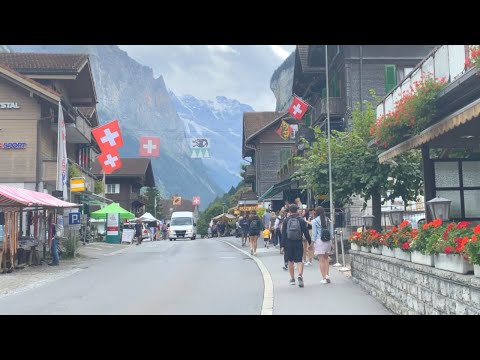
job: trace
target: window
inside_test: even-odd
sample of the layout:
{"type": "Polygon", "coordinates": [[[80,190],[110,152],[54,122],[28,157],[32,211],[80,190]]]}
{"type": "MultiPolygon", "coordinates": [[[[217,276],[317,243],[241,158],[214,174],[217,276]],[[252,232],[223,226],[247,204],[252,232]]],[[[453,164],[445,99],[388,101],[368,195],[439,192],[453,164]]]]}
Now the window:
{"type": "Polygon", "coordinates": [[[289,157],[290,159],[291,153],[291,149],[290,147],[286,148],[284,147],[280,149],[280,160],[282,168],[285,164],[287,164],[289,157]]]}
{"type": "Polygon", "coordinates": [[[480,181],[477,174],[480,169],[480,161],[450,160],[448,161],[434,161],[434,167],[435,191],[436,195],[451,200],[450,217],[454,219],[480,219],[480,181]]]}
{"type": "Polygon", "coordinates": [[[120,184],[106,184],[106,194],[119,194],[120,192],[120,184]]]}
{"type": "Polygon", "coordinates": [[[401,83],[406,77],[414,68],[412,67],[397,67],[396,70],[397,84],[401,83]]]}
{"type": "Polygon", "coordinates": [[[385,94],[386,94],[395,87],[397,83],[396,74],[396,66],[394,65],[385,65],[385,94]]]}

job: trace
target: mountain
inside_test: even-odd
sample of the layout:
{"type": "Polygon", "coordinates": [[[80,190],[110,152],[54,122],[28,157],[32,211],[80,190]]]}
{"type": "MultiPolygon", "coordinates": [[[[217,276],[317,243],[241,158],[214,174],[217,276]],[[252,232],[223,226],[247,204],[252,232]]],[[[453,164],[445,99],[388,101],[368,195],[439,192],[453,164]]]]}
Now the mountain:
{"type": "Polygon", "coordinates": [[[228,191],[233,186],[235,187],[242,179],[239,174],[242,161],[241,157],[243,112],[247,112],[254,111],[251,106],[241,103],[239,101],[221,96],[217,96],[214,100],[202,100],[190,95],[176,96],[173,92],[169,92],[170,96],[180,118],[184,123],[187,135],[191,138],[201,136],[209,139],[211,151],[211,158],[201,160],[207,168],[209,174],[224,191],[228,191]]]}
{"type": "MultiPolygon", "coordinates": [[[[9,45],[10,51],[23,52],[64,53],[85,53],[90,55],[98,101],[97,108],[100,121],[104,123],[116,118],[120,123],[124,140],[124,147],[120,149],[120,156],[137,157],[139,150],[139,136],[144,135],[161,136],[161,148],[160,157],[151,159],[156,182],[164,197],[176,194],[189,198],[200,195],[202,208],[206,207],[213,199],[223,194],[222,188],[215,182],[215,173],[199,159],[192,159],[187,141],[187,132],[183,120],[178,116],[162,77],[154,78],[152,69],[139,63],[131,58],[117,46],[113,45],[9,45]]],[[[223,172],[221,168],[216,172],[223,172]]]]}
{"type": "Polygon", "coordinates": [[[292,97],[293,78],[295,59],[295,52],[292,52],[279,67],[275,71],[272,75],[270,83],[270,87],[276,98],[276,111],[283,111],[287,110],[290,104],[292,97]]]}

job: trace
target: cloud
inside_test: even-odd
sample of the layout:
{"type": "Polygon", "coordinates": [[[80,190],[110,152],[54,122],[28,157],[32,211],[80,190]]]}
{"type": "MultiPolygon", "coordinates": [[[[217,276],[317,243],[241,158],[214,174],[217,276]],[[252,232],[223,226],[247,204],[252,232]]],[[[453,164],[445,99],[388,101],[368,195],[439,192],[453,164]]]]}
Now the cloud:
{"type": "Polygon", "coordinates": [[[270,45],[270,46],[274,53],[282,59],[285,60],[290,54],[291,53],[287,51],[280,46],[278,45],[270,45]]]}
{"type": "Polygon", "coordinates": [[[270,78],[273,73],[282,63],[284,58],[296,49],[294,45],[155,45],[120,45],[130,56],[142,64],[152,68],[156,77],[162,75],[168,88],[178,95],[190,94],[201,99],[212,99],[218,96],[225,96],[250,105],[257,111],[271,111],[275,109],[275,98],[270,88],[270,78]]]}

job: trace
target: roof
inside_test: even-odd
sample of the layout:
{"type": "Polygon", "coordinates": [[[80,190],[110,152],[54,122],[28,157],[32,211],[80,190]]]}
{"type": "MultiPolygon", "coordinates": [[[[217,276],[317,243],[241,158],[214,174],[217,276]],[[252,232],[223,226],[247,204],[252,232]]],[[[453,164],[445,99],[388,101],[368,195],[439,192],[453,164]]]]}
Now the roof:
{"type": "Polygon", "coordinates": [[[79,112],[83,115],[88,119],[90,119],[94,113],[96,109],[94,108],[96,107],[78,107],[79,112]]]}
{"type": "Polygon", "coordinates": [[[88,55],[84,54],[62,54],[40,53],[8,53],[0,53],[0,63],[3,63],[19,72],[29,74],[56,74],[60,73],[65,74],[75,74],[79,73],[88,61],[88,55]]]}
{"type": "Polygon", "coordinates": [[[10,186],[0,185],[0,207],[9,207],[13,208],[39,206],[59,208],[77,207],[78,204],[63,201],[48,194],[10,186]]]}
{"type": "Polygon", "coordinates": [[[10,79],[16,82],[27,86],[31,89],[46,96],[55,101],[59,101],[61,97],[61,94],[55,91],[49,87],[41,84],[38,82],[27,77],[12,69],[6,65],[2,64],[0,60],[0,74],[4,75],[10,79]]]}
{"type": "MultiPolygon", "coordinates": [[[[115,171],[111,174],[106,175],[108,176],[145,176],[148,168],[151,162],[151,160],[147,158],[123,158],[122,156],[121,160],[122,164],[122,168],[115,171]]],[[[103,175],[101,166],[99,162],[95,161],[93,168],[93,173],[96,175],[103,175]]]]}

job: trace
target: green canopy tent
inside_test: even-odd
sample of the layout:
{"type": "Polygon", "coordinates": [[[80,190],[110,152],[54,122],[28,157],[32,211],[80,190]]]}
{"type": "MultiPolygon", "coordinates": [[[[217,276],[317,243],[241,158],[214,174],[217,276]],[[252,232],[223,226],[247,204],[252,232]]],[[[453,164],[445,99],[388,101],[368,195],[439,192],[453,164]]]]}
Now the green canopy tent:
{"type": "Polygon", "coordinates": [[[105,219],[107,214],[110,213],[116,213],[120,214],[120,219],[122,220],[127,219],[131,219],[135,218],[135,215],[122,208],[118,203],[112,203],[104,208],[96,211],[90,214],[92,219],[105,219]]]}

